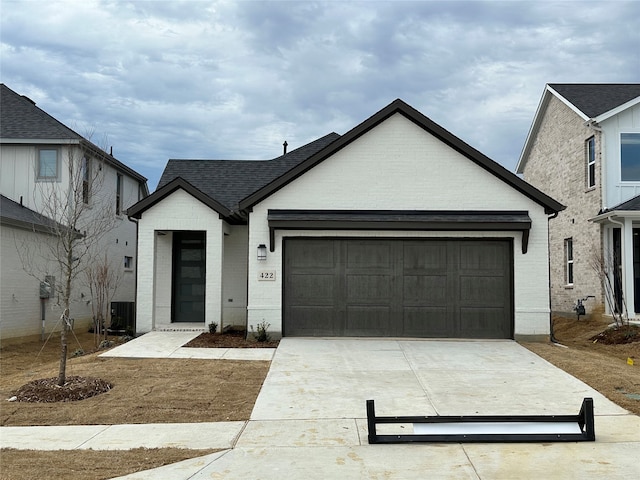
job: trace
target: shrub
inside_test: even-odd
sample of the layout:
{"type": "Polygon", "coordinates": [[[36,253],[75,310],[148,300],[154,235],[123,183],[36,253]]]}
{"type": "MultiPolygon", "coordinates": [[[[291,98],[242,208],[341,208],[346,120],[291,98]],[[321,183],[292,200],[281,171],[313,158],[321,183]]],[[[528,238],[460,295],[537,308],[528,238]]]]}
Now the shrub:
{"type": "Polygon", "coordinates": [[[256,329],[255,332],[252,324],[251,327],[252,334],[255,340],[259,342],[265,342],[269,341],[269,336],[267,330],[270,326],[270,324],[264,321],[256,325],[256,329]]]}
{"type": "Polygon", "coordinates": [[[209,333],[213,334],[216,333],[218,325],[216,322],[212,322],[208,324],[209,329],[209,333]]]}

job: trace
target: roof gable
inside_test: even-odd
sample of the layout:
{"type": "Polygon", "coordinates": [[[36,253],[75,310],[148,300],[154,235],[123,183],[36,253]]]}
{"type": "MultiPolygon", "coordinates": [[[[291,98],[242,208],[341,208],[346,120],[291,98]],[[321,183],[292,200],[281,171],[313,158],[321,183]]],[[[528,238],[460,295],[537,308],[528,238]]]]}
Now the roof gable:
{"type": "Polygon", "coordinates": [[[128,209],[126,214],[130,217],[140,219],[144,212],[179,189],[183,190],[215,211],[219,213],[221,217],[228,218],[232,216],[232,212],[223,205],[208,195],[199,190],[190,183],[186,181],[182,178],[178,177],[157,190],[151,195],[145,198],[128,209]]]}
{"type": "Polygon", "coordinates": [[[615,109],[631,101],[636,100],[640,102],[640,84],[558,84],[554,83],[548,85],[551,93],[563,98],[581,112],[585,120],[594,119],[615,109]]]}
{"type": "Polygon", "coordinates": [[[523,173],[528,157],[552,96],[557,98],[573,111],[585,122],[591,120],[598,122],[629,108],[634,105],[640,103],[640,83],[634,84],[561,84],[554,83],[546,85],[522,150],[516,169],[516,173],[523,173]]]}
{"type": "Polygon", "coordinates": [[[548,214],[563,210],[564,206],[543,193],[446,130],[398,98],[393,102],[314,155],[294,167],[286,173],[242,200],[239,204],[240,209],[248,210],[258,203],[336,153],[395,114],[400,114],[448,146],[461,154],[518,191],[543,206],[548,214]]]}

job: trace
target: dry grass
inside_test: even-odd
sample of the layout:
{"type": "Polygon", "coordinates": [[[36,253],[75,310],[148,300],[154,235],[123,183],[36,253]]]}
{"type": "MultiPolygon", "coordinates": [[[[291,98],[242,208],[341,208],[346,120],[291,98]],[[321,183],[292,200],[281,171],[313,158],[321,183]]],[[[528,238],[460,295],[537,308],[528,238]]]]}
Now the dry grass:
{"type": "MultiPolygon", "coordinates": [[[[115,386],[111,391],[82,401],[58,403],[22,403],[5,401],[22,385],[32,380],[54,376],[57,372],[59,352],[59,339],[54,339],[40,352],[42,344],[37,341],[4,346],[0,352],[0,425],[59,425],[233,421],[248,419],[269,367],[269,362],[261,361],[244,362],[240,361],[169,359],[139,359],[97,358],[98,352],[69,360],[66,374],[98,377],[110,381],[115,386]]],[[[149,469],[214,452],[215,450],[166,449],[136,449],[128,451],[102,451],[80,450],[50,452],[3,449],[0,453],[0,479],[16,480],[42,478],[61,480],[70,478],[95,479],[111,478],[149,469]]],[[[82,334],[77,336],[84,351],[90,351],[94,345],[92,335],[82,334]]],[[[73,341],[70,352],[81,348],[73,341]]]]}
{"type": "Polygon", "coordinates": [[[166,465],[188,459],[213,453],[220,450],[192,450],[171,448],[157,449],[138,448],[126,451],[96,451],[92,450],[54,451],[33,451],[9,449],[3,449],[0,453],[1,466],[0,473],[0,480],[30,480],[42,478],[49,480],[67,480],[74,477],[85,480],[97,480],[108,479],[166,465]]]}
{"type": "MultiPolygon", "coordinates": [[[[95,353],[68,360],[67,375],[89,376],[104,379],[114,386],[109,392],[76,402],[41,403],[3,402],[0,417],[0,425],[75,425],[98,424],[175,423],[232,421],[248,419],[269,367],[269,361],[196,360],[192,359],[140,359],[100,358],[95,353]]],[[[1,353],[2,373],[0,380],[0,398],[10,398],[19,387],[32,380],[55,376],[57,372],[57,361],[41,355],[38,361],[34,363],[35,354],[26,353],[40,348],[36,345],[7,346],[1,353]]],[[[55,351],[46,354],[55,357],[55,351]]]]}
{"type": "Polygon", "coordinates": [[[574,318],[555,317],[554,322],[554,332],[556,338],[565,348],[549,343],[524,343],[523,345],[548,361],[586,383],[620,406],[636,414],[640,415],[640,380],[640,342],[615,345],[607,345],[591,340],[593,336],[601,332],[607,327],[607,323],[599,318],[588,320],[584,318],[578,321],[574,318]],[[628,358],[634,359],[635,366],[627,364],[628,358]]]}

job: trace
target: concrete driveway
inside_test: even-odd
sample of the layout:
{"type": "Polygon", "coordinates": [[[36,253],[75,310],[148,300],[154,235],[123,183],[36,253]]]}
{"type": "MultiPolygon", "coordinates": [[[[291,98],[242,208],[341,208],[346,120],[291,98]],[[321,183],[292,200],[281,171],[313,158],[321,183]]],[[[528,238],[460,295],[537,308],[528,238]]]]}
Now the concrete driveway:
{"type": "Polygon", "coordinates": [[[135,478],[317,479],[338,478],[461,479],[566,478],[637,478],[639,471],[637,456],[640,451],[640,417],[632,415],[573,377],[558,369],[512,341],[452,341],[352,339],[285,339],[280,344],[249,421],[238,436],[233,449],[126,477],[135,478]],[[377,415],[576,414],[584,397],[593,397],[595,407],[596,442],[570,443],[480,444],[425,444],[369,445],[367,439],[365,400],[375,399],[377,415]]]}

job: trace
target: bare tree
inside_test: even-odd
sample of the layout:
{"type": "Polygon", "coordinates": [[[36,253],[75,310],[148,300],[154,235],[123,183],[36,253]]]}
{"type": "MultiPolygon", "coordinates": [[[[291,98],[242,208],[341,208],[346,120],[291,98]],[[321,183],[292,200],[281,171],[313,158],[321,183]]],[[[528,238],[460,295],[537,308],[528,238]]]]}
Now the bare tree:
{"type": "Polygon", "coordinates": [[[591,261],[591,265],[598,275],[601,280],[603,287],[605,300],[614,320],[616,326],[620,327],[628,323],[628,313],[624,296],[622,272],[620,266],[621,262],[619,257],[614,252],[610,251],[598,252],[595,249],[591,261]]]}
{"type": "Polygon", "coordinates": [[[96,258],[94,262],[85,269],[86,280],[90,291],[92,302],[91,304],[94,321],[94,334],[96,347],[99,346],[102,339],[107,340],[107,328],[106,324],[107,316],[107,310],[115,294],[121,279],[121,271],[110,262],[106,253],[100,258],[96,258]]]}
{"type": "MultiPolygon", "coordinates": [[[[79,144],[66,145],[66,157],[61,158],[62,182],[37,182],[38,187],[34,192],[36,209],[39,214],[51,220],[46,223],[50,241],[39,242],[35,245],[18,245],[18,251],[26,271],[40,279],[51,274],[54,268],[61,280],[55,282],[56,292],[59,296],[64,319],[71,317],[71,302],[74,288],[81,275],[104,254],[104,236],[117,225],[115,193],[105,188],[105,153],[90,142],[82,140],[79,144]]],[[[64,320],[61,331],[61,350],[57,384],[63,386],[66,380],[67,335],[71,327],[70,322],[64,320]]]]}

